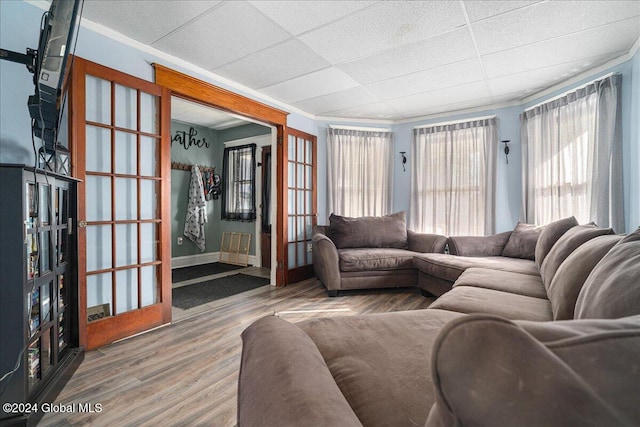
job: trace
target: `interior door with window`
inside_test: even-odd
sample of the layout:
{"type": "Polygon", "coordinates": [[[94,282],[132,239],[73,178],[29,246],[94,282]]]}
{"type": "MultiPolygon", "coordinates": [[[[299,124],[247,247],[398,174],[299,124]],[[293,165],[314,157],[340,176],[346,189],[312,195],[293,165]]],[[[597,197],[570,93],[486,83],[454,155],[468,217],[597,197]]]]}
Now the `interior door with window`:
{"type": "Polygon", "coordinates": [[[286,262],[287,268],[287,278],[286,283],[294,283],[312,277],[314,273],[313,268],[311,248],[312,231],[317,222],[317,181],[316,137],[312,135],[293,129],[288,128],[287,133],[287,238],[286,262]]]}
{"type": "Polygon", "coordinates": [[[171,321],[170,247],[168,240],[170,187],[169,182],[170,160],[162,145],[168,146],[170,101],[167,90],[148,82],[76,57],[72,71],[71,142],[74,175],[82,181],[78,189],[79,230],[78,237],[79,251],[80,341],[89,350],[171,321]]]}

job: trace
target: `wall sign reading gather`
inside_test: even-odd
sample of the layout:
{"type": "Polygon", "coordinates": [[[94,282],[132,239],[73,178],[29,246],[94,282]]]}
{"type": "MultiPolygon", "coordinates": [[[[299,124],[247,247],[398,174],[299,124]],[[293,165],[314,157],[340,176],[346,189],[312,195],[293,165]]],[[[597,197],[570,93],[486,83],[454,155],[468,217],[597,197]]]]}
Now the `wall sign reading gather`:
{"type": "Polygon", "coordinates": [[[197,130],[191,127],[188,133],[184,131],[178,131],[172,138],[171,142],[178,142],[186,150],[193,146],[200,148],[204,147],[209,149],[210,143],[205,140],[205,138],[200,139],[196,139],[197,134],[198,134],[197,130]]]}

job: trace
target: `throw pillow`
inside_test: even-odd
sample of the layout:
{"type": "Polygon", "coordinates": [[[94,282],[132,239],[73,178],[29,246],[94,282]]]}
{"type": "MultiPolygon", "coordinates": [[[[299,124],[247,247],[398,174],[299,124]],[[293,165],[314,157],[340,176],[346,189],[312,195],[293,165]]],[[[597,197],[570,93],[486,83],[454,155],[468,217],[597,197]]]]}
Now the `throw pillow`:
{"type": "Polygon", "coordinates": [[[555,274],[560,266],[572,252],[586,242],[598,236],[612,234],[613,230],[610,228],[600,228],[591,224],[574,226],[561,236],[553,246],[545,258],[540,271],[543,282],[547,290],[548,290],[555,274]]]}
{"type": "Polygon", "coordinates": [[[605,235],[596,237],[585,243],[571,253],[559,267],[550,284],[548,292],[548,298],[551,304],[554,320],[568,320],[574,318],[574,312],[578,295],[590,273],[597,264],[612,247],[624,237],[617,235],[605,235]]]}
{"type": "Polygon", "coordinates": [[[534,260],[537,240],[544,228],[544,227],[518,222],[514,230],[511,234],[502,252],[502,256],[508,257],[534,260]]]}
{"type": "Polygon", "coordinates": [[[640,314],[640,227],[638,229],[621,240],[610,250],[596,266],[588,277],[578,297],[575,309],[575,319],[596,318],[611,319],[640,314]]]}
{"type": "Polygon", "coordinates": [[[555,221],[545,226],[538,239],[535,250],[535,263],[539,271],[545,258],[557,240],[568,230],[573,227],[579,224],[574,216],[567,218],[555,221]]]}
{"type": "Polygon", "coordinates": [[[406,213],[403,211],[388,215],[379,217],[366,217],[354,218],[341,216],[333,214],[329,217],[330,227],[330,237],[338,249],[347,248],[395,248],[404,249],[408,248],[408,241],[406,225],[406,213]]]}

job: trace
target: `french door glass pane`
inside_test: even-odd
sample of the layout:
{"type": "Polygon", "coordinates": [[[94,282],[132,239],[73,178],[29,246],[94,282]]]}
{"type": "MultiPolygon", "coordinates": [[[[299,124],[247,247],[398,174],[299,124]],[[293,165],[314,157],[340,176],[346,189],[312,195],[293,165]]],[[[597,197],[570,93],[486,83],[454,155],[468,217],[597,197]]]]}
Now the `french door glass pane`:
{"type": "Polygon", "coordinates": [[[86,221],[106,221],[111,220],[111,177],[95,176],[88,175],[86,178],[86,221]]]}
{"type": "Polygon", "coordinates": [[[116,232],[116,238],[115,242],[116,248],[116,267],[121,267],[138,263],[138,238],[137,231],[138,227],[137,224],[118,224],[115,226],[116,232]]]}
{"type": "Polygon", "coordinates": [[[116,84],[115,89],[115,99],[116,103],[115,107],[115,124],[117,127],[135,130],[137,129],[137,91],[134,89],[116,84]]]}
{"type": "Polygon", "coordinates": [[[157,176],[157,139],[152,137],[140,136],[140,175],[145,176],[157,176]]]}
{"type": "Polygon", "coordinates": [[[141,267],[141,306],[143,307],[154,304],[159,302],[158,297],[157,279],[156,274],[157,268],[158,267],[154,266],[141,267]]]}
{"type": "Polygon", "coordinates": [[[137,203],[138,199],[137,184],[137,180],[132,178],[116,178],[115,181],[116,190],[115,217],[116,220],[132,220],[137,219],[137,203]]]}
{"type": "Polygon", "coordinates": [[[157,181],[151,180],[140,179],[140,219],[158,219],[157,202],[157,194],[156,190],[157,186],[157,181]]]}
{"type": "Polygon", "coordinates": [[[305,152],[304,147],[304,140],[298,137],[297,142],[297,160],[299,163],[303,163],[305,158],[304,155],[305,152]]]}
{"type": "Polygon", "coordinates": [[[138,308],[138,270],[136,267],[131,269],[121,270],[116,272],[116,312],[113,314],[117,314],[136,309],[138,308]]]}
{"type": "Polygon", "coordinates": [[[312,177],[312,166],[307,165],[305,168],[306,179],[305,180],[305,186],[304,188],[308,190],[312,190],[312,184],[313,186],[312,177]]]}
{"type": "Polygon", "coordinates": [[[288,162],[288,187],[295,187],[295,180],[296,176],[295,171],[295,163],[293,162],[288,162]]]}
{"type": "Polygon", "coordinates": [[[87,271],[93,271],[107,269],[112,267],[112,229],[110,225],[88,225],[86,228],[86,255],[87,271]]]}
{"type": "Polygon", "coordinates": [[[305,140],[305,148],[306,146],[305,155],[305,163],[310,164],[312,164],[313,159],[312,156],[312,152],[313,144],[311,140],[305,140]]]}
{"type": "Polygon", "coordinates": [[[123,132],[116,132],[116,142],[115,140],[116,147],[115,154],[116,158],[115,167],[115,173],[134,175],[137,173],[137,152],[136,135],[131,133],[123,132]]]}
{"type": "Polygon", "coordinates": [[[289,243],[288,246],[288,268],[292,268],[296,267],[296,244],[294,243],[289,243]]]}
{"type": "Polygon", "coordinates": [[[111,130],[88,125],[86,127],[86,170],[92,172],[98,172],[111,173],[111,130]]]}
{"type": "Polygon", "coordinates": [[[87,275],[87,308],[104,304],[108,304],[109,308],[109,314],[112,314],[112,273],[102,273],[104,274],[92,275],[87,275]]]}
{"type": "Polygon", "coordinates": [[[142,132],[156,134],[158,131],[157,127],[158,103],[158,97],[144,92],[140,92],[140,131],[142,132]]]}
{"type": "Polygon", "coordinates": [[[111,82],[88,75],[86,77],[86,120],[93,122],[111,125],[111,82]]]}
{"type": "Polygon", "coordinates": [[[140,226],[140,246],[141,256],[140,263],[145,263],[155,261],[157,258],[156,228],[156,223],[141,223],[140,226]]]}

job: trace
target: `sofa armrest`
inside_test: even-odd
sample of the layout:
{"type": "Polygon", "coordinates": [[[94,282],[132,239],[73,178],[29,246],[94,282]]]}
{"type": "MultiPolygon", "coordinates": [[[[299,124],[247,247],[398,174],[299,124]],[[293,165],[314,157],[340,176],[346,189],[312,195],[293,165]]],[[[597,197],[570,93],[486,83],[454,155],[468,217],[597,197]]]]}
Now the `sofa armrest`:
{"type": "Polygon", "coordinates": [[[362,426],[337,385],[323,358],[315,344],[307,334],[298,327],[277,317],[270,316],[260,319],[247,328],[242,334],[243,344],[238,389],[238,426],[298,426],[302,425],[319,426],[362,426]]]}
{"type": "Polygon", "coordinates": [[[448,243],[449,247],[449,253],[453,255],[464,256],[501,256],[504,248],[512,232],[509,231],[489,236],[457,236],[449,237],[448,243]]]}
{"type": "Polygon", "coordinates": [[[317,233],[312,236],[312,255],[315,272],[317,276],[322,282],[328,290],[336,290],[340,289],[341,280],[340,276],[338,251],[331,239],[321,233],[317,233]]]}
{"type": "Polygon", "coordinates": [[[416,252],[427,253],[443,253],[447,242],[447,237],[442,235],[425,233],[419,233],[407,230],[409,250],[416,252]]]}
{"type": "MultiPolygon", "coordinates": [[[[566,321],[562,338],[546,343],[535,338],[521,325],[495,316],[485,315],[471,315],[451,321],[443,328],[434,343],[431,370],[434,383],[436,398],[427,420],[426,427],[467,425],[482,426],[581,426],[585,425],[606,426],[638,425],[640,414],[636,399],[640,391],[640,375],[635,364],[640,346],[639,321],[635,329],[625,330],[623,325],[613,331],[608,327],[598,332],[597,325],[577,329],[573,335],[568,330],[571,324],[566,321]]],[[[538,329],[545,328],[546,323],[539,323],[538,329]]]]}

